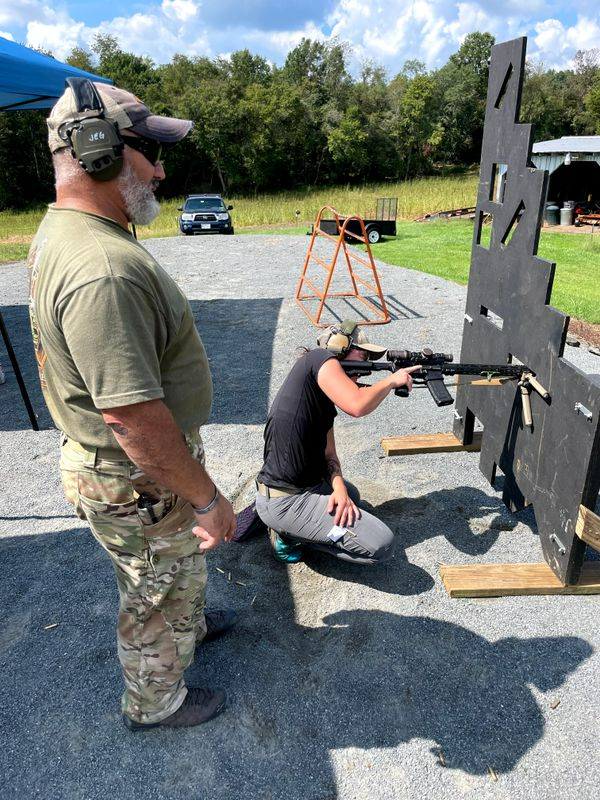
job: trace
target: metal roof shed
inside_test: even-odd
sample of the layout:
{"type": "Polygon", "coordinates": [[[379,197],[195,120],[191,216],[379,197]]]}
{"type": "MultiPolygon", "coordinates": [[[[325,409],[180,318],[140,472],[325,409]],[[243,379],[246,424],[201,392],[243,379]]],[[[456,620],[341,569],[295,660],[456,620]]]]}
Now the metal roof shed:
{"type": "Polygon", "coordinates": [[[535,143],[532,148],[531,159],[536,168],[548,170],[550,176],[548,194],[548,199],[557,202],[569,200],[581,201],[590,199],[600,201],[600,136],[566,136],[558,139],[535,143]]]}

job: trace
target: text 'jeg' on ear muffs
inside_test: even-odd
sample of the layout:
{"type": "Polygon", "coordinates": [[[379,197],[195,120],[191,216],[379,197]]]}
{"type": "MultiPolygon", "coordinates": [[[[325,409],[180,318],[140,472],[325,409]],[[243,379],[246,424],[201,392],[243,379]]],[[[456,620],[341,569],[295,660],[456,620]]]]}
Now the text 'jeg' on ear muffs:
{"type": "Polygon", "coordinates": [[[124,143],[117,124],[104,118],[105,108],[101,98],[94,85],[90,80],[82,78],[67,78],[66,83],[71,89],[75,97],[77,112],[87,115],[63,124],[60,136],[70,142],[73,154],[84,171],[97,181],[107,181],[116,177],[122,169],[124,143]]]}

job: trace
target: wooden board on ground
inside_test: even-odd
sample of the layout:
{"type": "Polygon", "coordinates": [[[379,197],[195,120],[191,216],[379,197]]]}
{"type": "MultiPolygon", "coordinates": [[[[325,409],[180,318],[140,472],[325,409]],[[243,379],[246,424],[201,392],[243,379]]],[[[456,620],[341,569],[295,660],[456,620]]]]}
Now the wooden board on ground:
{"type": "Polygon", "coordinates": [[[600,517],[584,506],[580,505],[576,527],[576,533],[578,537],[596,550],[600,551],[600,517]]]}
{"type": "Polygon", "coordinates": [[[583,566],[579,583],[572,585],[563,585],[547,563],[520,564],[450,565],[440,565],[440,573],[445,587],[450,597],[490,597],[516,595],[573,594],[600,594],[600,562],[585,562],[583,566]]]}
{"type": "Polygon", "coordinates": [[[583,223],[590,224],[593,226],[600,224],[600,214],[591,213],[593,214],[579,214],[576,216],[575,223],[579,224],[583,223]]]}
{"type": "Polygon", "coordinates": [[[442,452],[458,452],[462,451],[477,452],[481,449],[482,432],[474,432],[472,444],[465,445],[452,433],[442,433],[396,437],[387,437],[381,440],[381,445],[387,456],[400,455],[409,455],[442,452]]]}

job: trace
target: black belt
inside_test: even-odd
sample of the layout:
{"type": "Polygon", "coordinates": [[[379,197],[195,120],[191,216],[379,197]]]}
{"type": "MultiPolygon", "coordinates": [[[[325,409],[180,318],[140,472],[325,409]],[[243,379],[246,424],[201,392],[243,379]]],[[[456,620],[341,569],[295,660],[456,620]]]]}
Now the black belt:
{"type": "Polygon", "coordinates": [[[288,490],[270,487],[257,481],[256,483],[257,489],[260,495],[265,496],[268,500],[271,497],[291,496],[302,493],[298,490],[288,490]]]}

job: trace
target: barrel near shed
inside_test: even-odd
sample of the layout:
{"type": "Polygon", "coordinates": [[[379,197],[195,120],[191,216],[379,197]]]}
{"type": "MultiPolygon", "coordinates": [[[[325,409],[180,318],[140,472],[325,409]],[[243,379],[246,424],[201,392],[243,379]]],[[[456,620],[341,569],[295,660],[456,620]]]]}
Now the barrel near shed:
{"type": "Polygon", "coordinates": [[[575,213],[574,208],[566,205],[560,209],[560,225],[563,226],[573,225],[575,213]]]}
{"type": "Polygon", "coordinates": [[[560,210],[558,206],[553,204],[547,204],[545,211],[545,218],[548,225],[550,226],[559,225],[559,216],[560,210]]]}

